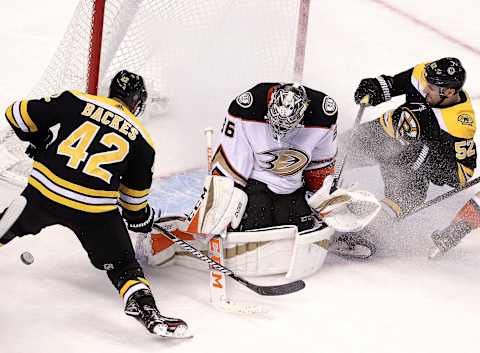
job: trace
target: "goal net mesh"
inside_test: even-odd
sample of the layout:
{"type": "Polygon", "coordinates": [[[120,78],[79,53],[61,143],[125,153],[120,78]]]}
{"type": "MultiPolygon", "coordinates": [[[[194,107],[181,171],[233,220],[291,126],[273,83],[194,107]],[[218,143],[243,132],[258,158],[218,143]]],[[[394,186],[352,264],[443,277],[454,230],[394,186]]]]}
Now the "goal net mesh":
{"type": "MultiPolygon", "coordinates": [[[[174,172],[179,160],[183,169],[197,166],[206,159],[203,147],[203,129],[207,126],[220,127],[229,103],[238,94],[259,82],[266,81],[292,81],[295,58],[296,34],[300,0],[106,0],[105,5],[104,21],[98,82],[98,94],[107,94],[110,80],[122,68],[144,76],[149,94],[149,99],[145,118],[157,148],[157,168],[169,173],[174,172]]],[[[80,0],[64,36],[49,65],[29,96],[35,98],[46,96],[69,89],[86,91],[89,78],[89,58],[92,47],[91,37],[94,0],[80,0]]],[[[0,166],[0,175],[8,171],[24,176],[28,174],[29,162],[23,156],[23,147],[10,133],[4,133],[0,154],[9,153],[19,161],[6,168],[0,166]],[[4,142],[13,138],[17,142],[8,144],[12,148],[8,151],[4,142]]]]}

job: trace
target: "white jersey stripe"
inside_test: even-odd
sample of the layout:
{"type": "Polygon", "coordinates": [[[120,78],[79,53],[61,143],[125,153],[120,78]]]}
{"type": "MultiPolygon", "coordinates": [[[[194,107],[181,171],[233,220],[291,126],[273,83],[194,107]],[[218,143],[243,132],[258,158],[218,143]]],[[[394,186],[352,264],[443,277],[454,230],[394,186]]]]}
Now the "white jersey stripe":
{"type": "Polygon", "coordinates": [[[34,168],[31,173],[31,176],[35,178],[39,182],[49,189],[57,194],[68,198],[77,201],[87,204],[94,205],[117,205],[117,198],[97,197],[91,197],[77,193],[73,191],[64,188],[55,184],[39,171],[34,168]]]}
{"type": "Polygon", "coordinates": [[[21,101],[16,101],[13,106],[12,112],[13,110],[13,116],[18,125],[22,131],[28,133],[29,131],[28,127],[27,126],[23,120],[20,111],[20,105],[21,101]]]}

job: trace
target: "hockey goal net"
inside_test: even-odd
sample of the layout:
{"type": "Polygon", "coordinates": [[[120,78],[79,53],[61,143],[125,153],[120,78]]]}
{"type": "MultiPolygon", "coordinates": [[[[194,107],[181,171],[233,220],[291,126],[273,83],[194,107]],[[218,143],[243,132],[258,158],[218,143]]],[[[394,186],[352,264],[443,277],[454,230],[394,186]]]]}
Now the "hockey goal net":
{"type": "MultiPolygon", "coordinates": [[[[158,159],[156,165],[164,172],[174,172],[180,163],[181,168],[195,167],[203,160],[202,131],[207,126],[220,126],[228,104],[237,94],[261,81],[289,81],[302,79],[309,0],[80,0],[62,40],[43,76],[29,95],[34,98],[50,95],[68,89],[84,91],[94,94],[106,94],[111,79],[118,70],[125,69],[144,75],[149,96],[145,118],[156,143],[158,159]]],[[[23,155],[24,147],[9,131],[4,131],[0,136],[0,157],[6,156],[0,168],[0,176],[15,182],[24,182],[29,172],[30,163],[23,155]]]]}

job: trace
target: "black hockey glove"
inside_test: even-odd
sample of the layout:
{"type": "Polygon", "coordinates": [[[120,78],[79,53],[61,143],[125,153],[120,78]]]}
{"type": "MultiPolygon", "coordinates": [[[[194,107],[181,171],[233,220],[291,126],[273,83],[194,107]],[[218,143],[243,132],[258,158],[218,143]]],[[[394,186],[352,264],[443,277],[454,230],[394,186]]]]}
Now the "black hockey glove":
{"type": "Polygon", "coordinates": [[[359,85],[354,94],[354,99],[356,104],[359,104],[363,97],[367,95],[369,96],[369,105],[375,106],[379,104],[387,101],[391,99],[392,78],[384,75],[382,75],[377,78],[370,78],[362,79],[359,85]]]}
{"type": "Polygon", "coordinates": [[[135,212],[126,210],[123,211],[123,216],[127,224],[127,228],[131,231],[139,233],[148,233],[151,231],[155,218],[155,212],[153,208],[152,209],[148,203],[144,209],[135,212]]]}
{"type": "Polygon", "coordinates": [[[29,141],[30,143],[25,150],[25,154],[32,159],[34,159],[41,153],[45,151],[48,145],[53,139],[53,134],[49,129],[45,132],[39,132],[35,133],[29,141]]]}

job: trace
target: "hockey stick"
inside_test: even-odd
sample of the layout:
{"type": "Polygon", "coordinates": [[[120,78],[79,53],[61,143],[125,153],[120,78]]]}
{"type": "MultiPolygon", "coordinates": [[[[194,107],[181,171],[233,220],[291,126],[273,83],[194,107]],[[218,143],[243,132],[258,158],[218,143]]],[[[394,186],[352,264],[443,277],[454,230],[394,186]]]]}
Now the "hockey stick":
{"type": "Polygon", "coordinates": [[[266,286],[256,285],[237,275],[231,270],[215,261],[208,256],[204,255],[201,251],[197,249],[178,237],[168,230],[157,225],[154,225],[155,229],[161,234],[180,246],[195,257],[209,264],[214,269],[242,284],[258,294],[266,296],[275,296],[284,295],[296,292],[304,288],[305,286],[305,281],[299,280],[281,285],[266,286]]]}
{"type": "Polygon", "coordinates": [[[432,199],[415,208],[409,212],[397,218],[400,220],[417,213],[438,203],[446,199],[479,183],[480,183],[480,176],[469,181],[461,188],[455,188],[432,199]]]}
{"type": "MultiPolygon", "coordinates": [[[[350,148],[347,148],[343,157],[338,164],[336,163],[335,167],[335,171],[333,175],[333,181],[330,193],[334,192],[337,189],[339,181],[349,154],[350,148]]],[[[369,96],[367,95],[361,99],[360,103],[360,107],[357,113],[355,121],[351,131],[349,135],[349,140],[352,139],[358,126],[359,126],[362,119],[365,108],[369,105],[369,96]]]]}

